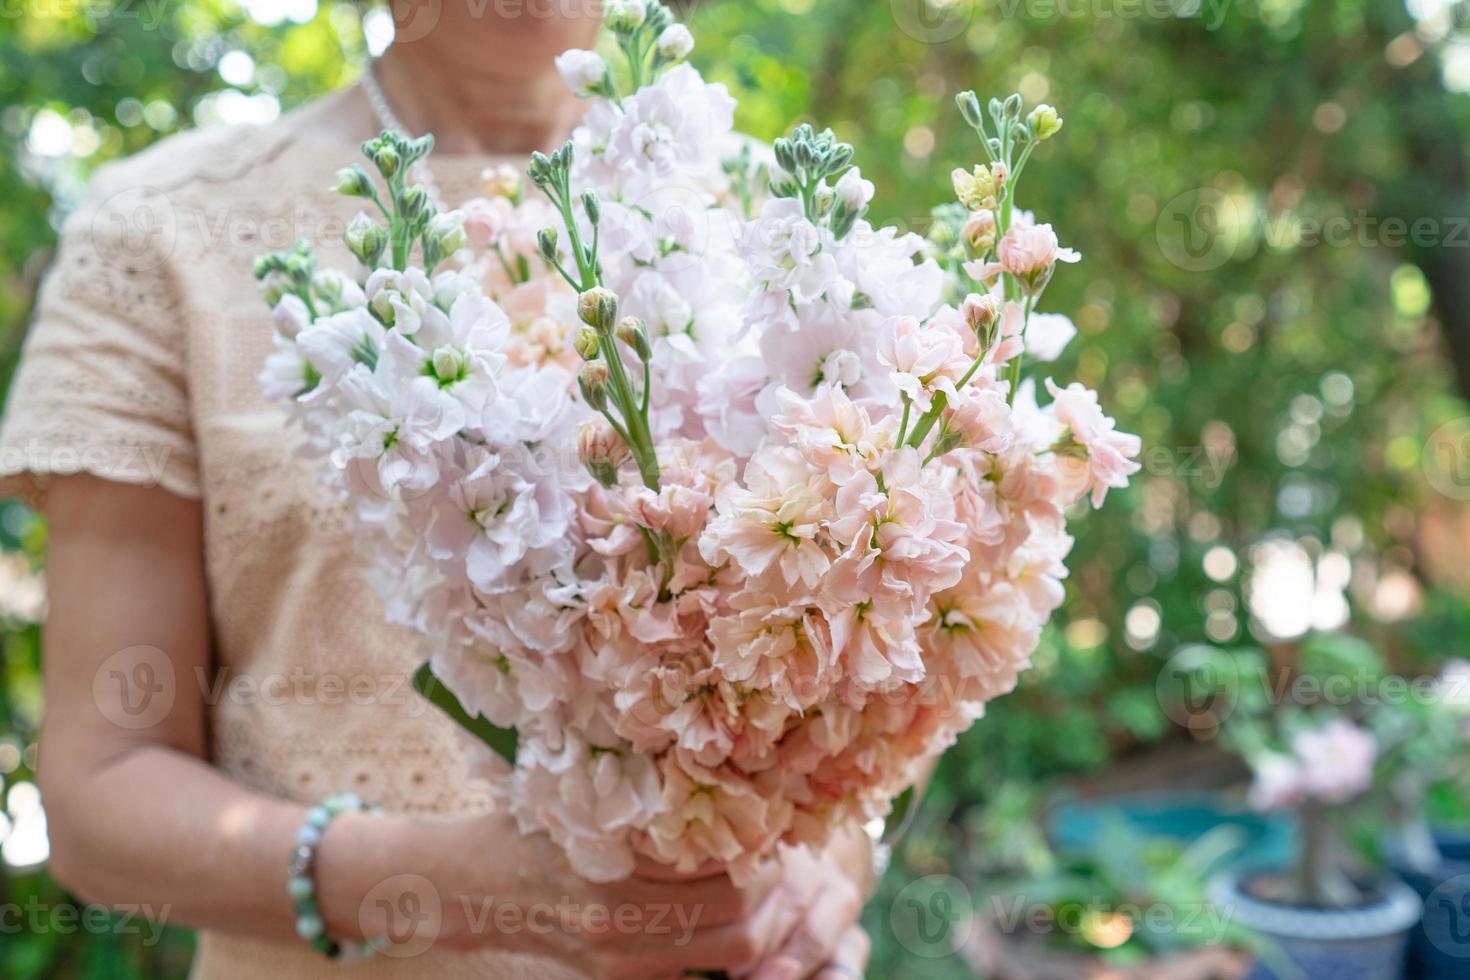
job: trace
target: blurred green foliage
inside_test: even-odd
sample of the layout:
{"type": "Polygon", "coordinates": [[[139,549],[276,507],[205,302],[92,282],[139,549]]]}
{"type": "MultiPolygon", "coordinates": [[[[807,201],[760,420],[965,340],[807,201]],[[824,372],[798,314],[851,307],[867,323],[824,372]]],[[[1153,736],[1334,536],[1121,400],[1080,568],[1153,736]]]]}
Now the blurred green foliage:
{"type": "MultiPolygon", "coordinates": [[[[1155,687],[1166,658],[1184,643],[1258,642],[1275,662],[1295,657],[1294,634],[1348,623],[1399,670],[1430,670],[1470,628],[1457,515],[1469,493],[1462,386],[1470,377],[1470,249],[1464,158],[1470,126],[1470,39],[1465,2],[1381,0],[746,0],[687,4],[699,41],[696,63],[739,96],[741,126],[764,139],[810,119],[859,146],[858,163],[878,187],[874,217],[921,229],[948,188],[948,171],[979,156],[949,97],[962,88],[1056,104],[1067,123],[1029,167],[1024,197],[1085,260],[1060,271],[1044,305],[1074,317],[1082,332],[1060,369],[1099,389],[1123,428],[1144,436],[1145,473],[1080,525],[1068,601],[1017,693],[1001,701],[946,760],[903,857],[872,911],[880,977],[966,976],[959,961],[923,959],[894,942],[885,915],[906,874],[944,874],[964,861],[969,813],[1018,785],[1106,768],[1157,741],[1214,738],[1209,726],[1185,732],[1160,710],[1155,687]]],[[[359,5],[253,2],[248,10],[224,0],[9,0],[0,24],[0,333],[12,363],[58,226],[94,166],[192,125],[281,111],[351,80],[364,53],[359,5]]],[[[0,580],[0,614],[7,616],[0,701],[0,778],[9,789],[30,779],[40,704],[37,612],[11,600],[38,569],[45,528],[14,504],[0,512],[0,544],[24,557],[0,580]]],[[[189,939],[180,934],[156,949],[110,932],[80,941],[51,932],[3,936],[0,976],[182,976],[189,939]]],[[[44,876],[0,879],[1,898],[58,894],[44,876]]]]}

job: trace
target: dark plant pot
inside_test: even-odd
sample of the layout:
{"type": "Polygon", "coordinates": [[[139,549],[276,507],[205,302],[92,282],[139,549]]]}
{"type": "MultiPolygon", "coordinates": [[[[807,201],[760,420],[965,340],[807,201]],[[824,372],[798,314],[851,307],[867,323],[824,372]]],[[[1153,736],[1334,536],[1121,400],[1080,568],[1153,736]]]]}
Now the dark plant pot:
{"type": "Polygon", "coordinates": [[[1392,842],[1384,848],[1388,864],[1421,898],[1424,916],[1419,926],[1411,932],[1408,954],[1408,975],[1416,980],[1459,980],[1470,975],[1470,834],[1461,829],[1435,828],[1433,836],[1442,858],[1438,866],[1427,871],[1410,867],[1401,846],[1392,842]]]}
{"type": "Polygon", "coordinates": [[[977,919],[961,952],[979,975],[994,980],[1242,980],[1248,967],[1249,955],[1224,945],[1165,953],[1127,965],[1108,961],[1100,956],[1049,949],[1040,935],[1005,931],[998,924],[983,918],[977,919]]]}
{"type": "Polygon", "coordinates": [[[1250,892],[1249,885],[1264,874],[1258,871],[1226,871],[1210,882],[1209,897],[1234,926],[1247,928],[1267,938],[1276,949],[1259,957],[1246,980],[1399,980],[1405,976],[1404,965],[1408,934],[1421,915],[1421,901],[1411,888],[1393,879],[1378,883],[1373,902],[1354,909],[1324,909],[1300,907],[1263,900],[1250,892]]]}

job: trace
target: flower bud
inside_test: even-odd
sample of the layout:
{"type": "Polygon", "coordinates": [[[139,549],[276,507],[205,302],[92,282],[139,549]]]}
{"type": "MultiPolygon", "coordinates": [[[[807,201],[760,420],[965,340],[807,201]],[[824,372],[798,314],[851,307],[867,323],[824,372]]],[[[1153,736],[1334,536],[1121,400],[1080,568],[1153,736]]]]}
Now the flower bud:
{"type": "Polygon", "coordinates": [[[538,249],[543,258],[550,262],[555,261],[557,257],[558,236],[555,227],[546,227],[537,232],[538,249]]]}
{"type": "Polygon", "coordinates": [[[602,411],[606,409],[608,402],[608,390],[610,382],[610,376],[607,366],[600,361],[586,363],[578,376],[579,386],[584,399],[593,410],[602,411]]]}
{"type": "Polygon", "coordinates": [[[385,145],[377,148],[372,155],[372,160],[384,178],[390,178],[396,174],[401,162],[401,158],[395,147],[385,145]]]}
{"type": "Polygon", "coordinates": [[[1027,117],[1027,124],[1035,137],[1039,141],[1048,139],[1061,129],[1063,122],[1056,109],[1044,103],[1035,107],[1027,117]]]}
{"type": "Polygon", "coordinates": [[[660,33],[657,40],[657,49],[659,56],[668,61],[677,61],[686,58],[694,48],[694,39],[688,28],[681,24],[672,24],[660,33]]]}
{"type": "Polygon", "coordinates": [[[579,431],[579,458],[596,479],[606,488],[617,484],[617,469],[631,455],[628,447],[606,420],[598,419],[583,425],[579,431]]]}
{"type": "Polygon", "coordinates": [[[277,270],[271,270],[264,275],[261,280],[261,286],[264,298],[268,306],[275,307],[289,291],[291,287],[290,279],[283,273],[277,270]]]}
{"type": "Polygon", "coordinates": [[[344,196],[371,197],[374,191],[372,180],[366,171],[359,166],[355,165],[338,170],[336,177],[335,192],[344,196]]]}
{"type": "Polygon", "coordinates": [[[577,97],[583,98],[606,93],[606,81],[609,76],[608,67],[604,59],[594,51],[573,48],[566,51],[556,57],[555,64],[564,81],[577,97]]]}
{"type": "Polygon", "coordinates": [[[626,32],[631,31],[642,25],[647,15],[647,0],[608,0],[605,10],[605,23],[608,28],[617,32],[626,32]]]}
{"type": "Polygon", "coordinates": [[[622,318],[618,325],[616,334],[619,340],[631,347],[640,359],[645,363],[651,360],[653,355],[651,345],[644,322],[639,317],[627,316],[622,318]]]}
{"type": "Polygon", "coordinates": [[[458,210],[436,214],[429,224],[429,236],[436,240],[442,254],[448,256],[466,246],[468,240],[464,225],[464,214],[458,210]]]}
{"type": "Polygon", "coordinates": [[[399,201],[400,215],[407,221],[411,223],[421,218],[430,205],[427,192],[421,185],[414,185],[403,192],[399,201]]]}
{"type": "Polygon", "coordinates": [[[442,384],[447,384],[461,379],[465,372],[467,364],[464,352],[456,347],[445,345],[435,349],[430,360],[435,379],[442,384]]]}
{"type": "Polygon", "coordinates": [[[824,183],[818,186],[813,196],[813,209],[816,216],[820,217],[830,213],[836,199],[836,195],[832,188],[824,183]]]}
{"type": "Polygon", "coordinates": [[[543,187],[552,180],[554,165],[552,159],[540,151],[533,151],[527,173],[531,180],[539,187],[543,187]]]}
{"type": "Polygon", "coordinates": [[[873,197],[874,189],[872,182],[863,178],[859,169],[855,167],[846,171],[836,183],[835,192],[842,203],[851,210],[857,211],[867,206],[873,197]]]}
{"type": "Polygon", "coordinates": [[[359,212],[348,225],[344,235],[345,242],[349,250],[363,265],[371,267],[377,265],[388,244],[387,230],[365,213],[359,212]]]}
{"type": "Polygon", "coordinates": [[[618,301],[616,296],[610,289],[598,286],[584,292],[579,296],[578,313],[583,322],[602,331],[612,330],[617,318],[618,301]]]}
{"type": "Polygon", "coordinates": [[[600,201],[595,191],[587,190],[581,196],[581,200],[586,214],[589,220],[594,226],[598,224],[600,220],[600,201]]]}
{"type": "Polygon", "coordinates": [[[970,293],[963,301],[961,311],[966,322],[977,335],[983,338],[998,319],[1000,310],[1000,303],[994,296],[987,294],[970,293]]]}
{"type": "Polygon", "coordinates": [[[573,347],[585,361],[595,360],[600,354],[600,341],[597,332],[590,327],[584,326],[577,329],[573,336],[573,347]]]}
{"type": "Polygon", "coordinates": [[[971,213],[961,230],[961,236],[966,246],[972,254],[979,255],[985,253],[996,241],[996,223],[994,213],[989,210],[979,210],[971,213]]]}
{"type": "Polygon", "coordinates": [[[965,122],[973,128],[980,129],[983,124],[983,117],[979,101],[975,92],[971,90],[958,93],[955,97],[956,104],[965,122]]]}

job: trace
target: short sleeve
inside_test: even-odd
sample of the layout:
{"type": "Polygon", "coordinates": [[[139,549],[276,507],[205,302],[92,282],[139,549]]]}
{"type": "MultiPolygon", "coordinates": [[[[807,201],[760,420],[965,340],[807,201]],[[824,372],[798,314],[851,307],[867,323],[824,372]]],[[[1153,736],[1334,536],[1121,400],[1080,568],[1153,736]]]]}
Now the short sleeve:
{"type": "Polygon", "coordinates": [[[177,231],[177,217],[166,192],[108,179],[105,168],[93,185],[92,197],[66,223],[56,258],[45,279],[38,304],[0,420],[0,497],[19,497],[32,506],[43,506],[48,477],[83,472],[121,483],[160,487],[183,497],[199,498],[200,490],[186,374],[186,335],[169,262],[177,231]]]}

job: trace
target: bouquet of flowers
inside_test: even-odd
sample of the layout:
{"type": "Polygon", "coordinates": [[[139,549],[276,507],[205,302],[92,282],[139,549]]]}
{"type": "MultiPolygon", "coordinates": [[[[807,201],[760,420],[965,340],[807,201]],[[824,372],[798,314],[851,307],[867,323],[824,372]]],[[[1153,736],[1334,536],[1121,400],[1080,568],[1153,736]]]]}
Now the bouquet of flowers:
{"type": "Polygon", "coordinates": [[[928,239],[866,221],[873,186],[852,163],[854,148],[806,125],[765,148],[732,132],[734,100],[685,62],[694,40],[660,3],[609,3],[605,52],[567,51],[557,64],[589,109],[570,141],[553,155],[533,154],[527,189],[513,172],[487,171],[483,196],[446,211],[416,177],[433,142],[387,131],[362,147],[370,166],[342,170],[338,190],[368,202],[345,235],[357,273],[319,268],[309,244],[260,258],[256,271],[274,311],[276,348],[260,376],[266,396],[284,402],[326,475],[350,499],[391,619],[424,637],[423,688],[515,766],[496,789],[526,831],[546,830],[582,875],[601,881],[627,876],[639,855],[684,870],[717,861],[739,880],[782,842],[820,845],[839,821],[881,818],[919,772],[1015,682],[1064,592],[1067,508],[1085,496],[1097,506],[1137,468],[1138,438],[1117,432],[1090,390],[1045,379],[1046,405],[1022,367],[1056,355],[1072,331],[1066,318],[1034,312],[1057,264],[1080,258],[1015,203],[1015,187],[1035,148],[1062,127],[1054,109],[958,96],[986,162],[952,175],[957,200],[938,209],[928,239]]]}

